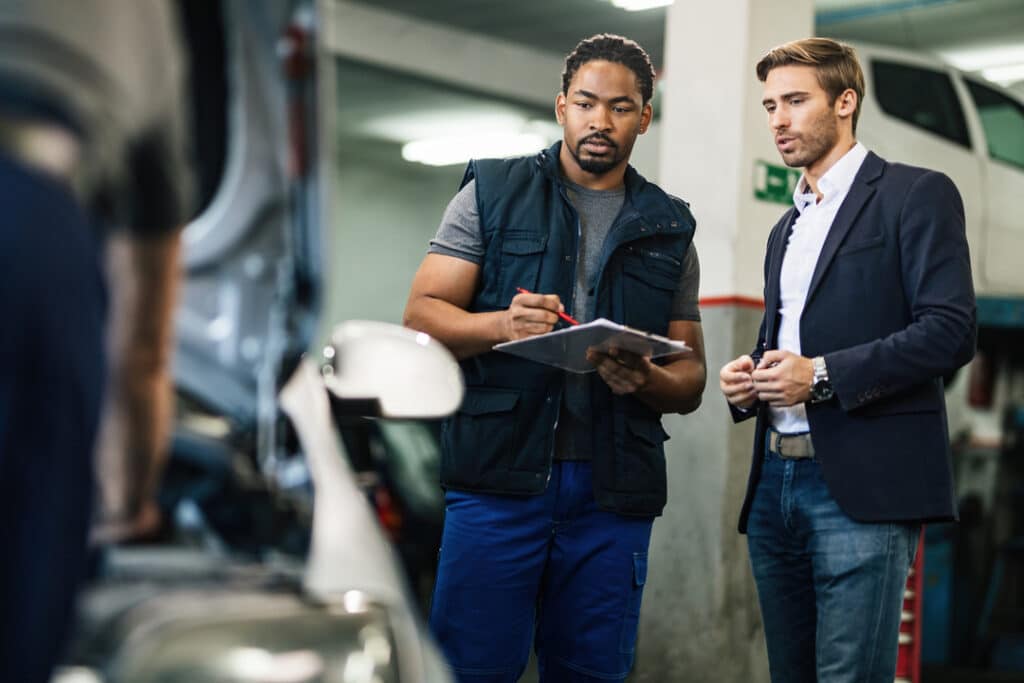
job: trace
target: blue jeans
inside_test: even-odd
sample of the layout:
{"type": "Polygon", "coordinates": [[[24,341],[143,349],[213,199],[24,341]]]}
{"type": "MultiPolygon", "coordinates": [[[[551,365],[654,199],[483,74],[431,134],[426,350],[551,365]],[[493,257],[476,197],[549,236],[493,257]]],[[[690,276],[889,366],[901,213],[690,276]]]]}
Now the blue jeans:
{"type": "Polygon", "coordinates": [[[768,451],[748,521],[748,545],[763,618],[771,677],[773,683],[893,683],[896,666],[900,616],[907,575],[915,553],[921,525],[901,523],[858,523],[845,515],[829,493],[817,459],[784,459],[768,451]]]}
{"type": "Polygon", "coordinates": [[[430,617],[431,628],[461,683],[514,683],[524,671],[534,635],[541,682],[623,681],[632,665],[653,518],[628,518],[598,509],[593,499],[591,465],[587,462],[555,462],[546,491],[540,496],[518,497],[449,491],[437,578],[430,617]]]}

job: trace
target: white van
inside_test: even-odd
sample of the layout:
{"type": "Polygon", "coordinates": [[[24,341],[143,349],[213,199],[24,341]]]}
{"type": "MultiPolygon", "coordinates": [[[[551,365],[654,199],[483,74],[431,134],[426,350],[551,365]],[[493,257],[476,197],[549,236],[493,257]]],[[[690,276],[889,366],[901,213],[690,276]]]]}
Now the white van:
{"type": "MultiPolygon", "coordinates": [[[[1024,306],[1024,221],[1019,206],[1024,194],[1024,103],[1009,91],[975,76],[965,74],[936,59],[907,51],[870,45],[855,45],[865,72],[866,91],[856,137],[885,158],[939,170],[952,177],[964,199],[976,291],[981,305],[983,299],[1019,299],[1018,305],[997,307],[1003,314],[1015,316],[1017,326],[1024,326],[1020,313],[1024,306]]],[[[1004,325],[1012,321],[986,321],[986,316],[995,314],[995,309],[979,305],[979,322],[1004,325]]]]}

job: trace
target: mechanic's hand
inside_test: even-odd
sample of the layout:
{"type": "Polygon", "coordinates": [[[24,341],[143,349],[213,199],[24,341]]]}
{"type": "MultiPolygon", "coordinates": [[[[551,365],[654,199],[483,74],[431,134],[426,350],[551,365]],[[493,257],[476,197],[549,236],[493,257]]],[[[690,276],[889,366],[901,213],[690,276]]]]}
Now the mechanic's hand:
{"type": "Polygon", "coordinates": [[[559,320],[557,313],[564,310],[558,295],[552,294],[520,293],[515,296],[506,312],[504,324],[506,339],[512,341],[550,332],[559,320]]]}
{"type": "Polygon", "coordinates": [[[810,388],[813,378],[813,364],[811,359],[787,351],[772,350],[765,352],[758,366],[751,375],[758,398],[774,407],[787,407],[806,402],[810,397],[810,388]]]}
{"type": "Polygon", "coordinates": [[[751,375],[755,368],[754,361],[750,355],[742,355],[723,366],[720,372],[720,388],[727,401],[732,405],[745,410],[751,408],[758,399],[751,375]]]}
{"type": "Polygon", "coordinates": [[[611,348],[606,351],[600,351],[591,347],[587,352],[586,358],[596,369],[598,373],[615,394],[622,395],[634,393],[646,386],[649,380],[653,365],[648,357],[619,349],[611,348]]]}
{"type": "Polygon", "coordinates": [[[95,545],[103,545],[133,543],[141,543],[157,537],[162,529],[163,520],[159,507],[154,500],[143,502],[136,516],[114,519],[99,520],[93,525],[90,535],[90,544],[95,545]]]}

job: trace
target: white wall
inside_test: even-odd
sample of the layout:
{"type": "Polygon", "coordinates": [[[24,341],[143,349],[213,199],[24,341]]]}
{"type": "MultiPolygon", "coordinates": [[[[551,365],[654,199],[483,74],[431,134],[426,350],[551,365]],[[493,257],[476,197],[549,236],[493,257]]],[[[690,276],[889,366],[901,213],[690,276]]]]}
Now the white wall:
{"type": "Polygon", "coordinates": [[[333,223],[328,228],[329,269],[326,273],[323,330],[345,319],[369,319],[400,323],[411,280],[438,226],[443,210],[456,191],[464,169],[460,166],[434,168],[406,163],[397,158],[393,163],[382,159],[380,154],[364,154],[341,147],[337,151],[339,156],[334,185],[330,190],[334,195],[333,223]]]}

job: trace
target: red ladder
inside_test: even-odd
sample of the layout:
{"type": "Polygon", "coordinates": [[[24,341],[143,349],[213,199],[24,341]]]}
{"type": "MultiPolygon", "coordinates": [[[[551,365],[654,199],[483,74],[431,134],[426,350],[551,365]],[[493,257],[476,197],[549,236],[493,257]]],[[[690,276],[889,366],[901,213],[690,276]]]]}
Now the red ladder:
{"type": "Polygon", "coordinates": [[[895,683],[920,683],[921,643],[921,629],[924,547],[924,529],[922,529],[918,544],[915,561],[910,569],[904,594],[898,642],[898,654],[895,683]]]}

